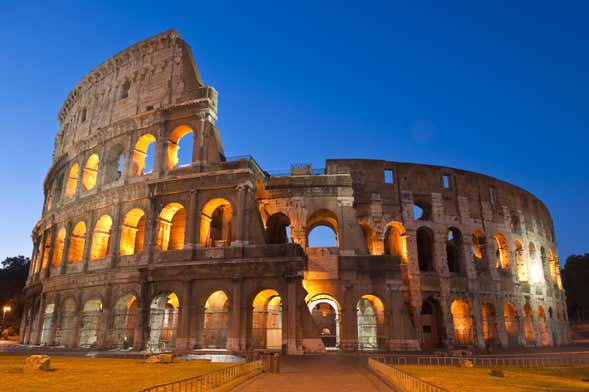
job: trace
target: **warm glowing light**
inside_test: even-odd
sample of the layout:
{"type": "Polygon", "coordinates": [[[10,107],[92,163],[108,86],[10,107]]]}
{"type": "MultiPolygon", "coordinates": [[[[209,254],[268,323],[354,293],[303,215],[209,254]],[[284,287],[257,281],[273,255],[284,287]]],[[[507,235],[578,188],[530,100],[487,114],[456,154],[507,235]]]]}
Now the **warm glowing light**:
{"type": "Polygon", "coordinates": [[[145,227],[145,213],[140,208],[135,208],[126,213],[121,229],[120,252],[121,255],[130,255],[138,253],[142,251],[143,247],[145,227]]]}
{"type": "Polygon", "coordinates": [[[57,267],[61,264],[64,250],[66,233],[66,229],[63,227],[59,229],[56,239],[55,244],[52,261],[52,267],[57,267]]]}
{"type": "Polygon", "coordinates": [[[76,263],[82,260],[85,244],[86,230],[86,226],[84,222],[80,220],[76,225],[72,231],[72,234],[70,240],[70,244],[68,256],[68,262],[72,263],[76,263]]]}
{"type": "Polygon", "coordinates": [[[184,207],[180,204],[175,202],[167,205],[162,209],[158,218],[156,245],[156,250],[168,250],[183,249],[184,245],[186,214],[184,207]]]}
{"type": "Polygon", "coordinates": [[[229,245],[231,241],[231,224],[233,211],[231,205],[226,199],[220,198],[215,198],[207,202],[202,209],[200,231],[200,243],[201,247],[208,247],[217,246],[221,244],[225,246],[229,245]]]}
{"type": "Polygon", "coordinates": [[[172,169],[176,167],[178,163],[178,159],[179,143],[180,139],[184,137],[189,134],[192,134],[193,130],[189,127],[184,125],[178,127],[170,134],[168,142],[167,157],[167,168],[172,169]]]}
{"type": "Polygon", "coordinates": [[[98,170],[99,158],[97,154],[92,154],[88,159],[84,168],[82,182],[86,191],[94,188],[96,184],[98,170]]]}
{"type": "Polygon", "coordinates": [[[131,168],[132,175],[139,176],[144,174],[145,164],[146,166],[147,151],[150,145],[156,141],[155,137],[151,134],[143,134],[138,140],[136,144],[133,152],[132,163],[132,170],[131,168]]]}
{"type": "Polygon", "coordinates": [[[96,224],[93,235],[92,247],[91,252],[91,259],[101,259],[106,257],[108,253],[109,249],[112,225],[112,221],[111,217],[107,215],[102,215],[99,219],[96,224]]]}
{"type": "Polygon", "coordinates": [[[70,199],[71,198],[75,195],[77,186],[79,171],[79,166],[76,162],[71,168],[68,176],[66,188],[66,199],[70,199]]]}

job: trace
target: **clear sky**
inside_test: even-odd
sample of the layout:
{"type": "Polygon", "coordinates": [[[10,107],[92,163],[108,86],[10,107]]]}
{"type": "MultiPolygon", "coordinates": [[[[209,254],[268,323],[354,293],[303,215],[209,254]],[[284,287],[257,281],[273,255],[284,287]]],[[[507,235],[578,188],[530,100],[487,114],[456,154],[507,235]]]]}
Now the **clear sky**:
{"type": "Polygon", "coordinates": [[[587,98],[589,91],[589,1],[484,2],[416,2],[325,1],[269,2],[178,1],[156,2],[99,1],[95,4],[58,2],[3,1],[0,5],[0,129],[2,138],[0,160],[0,206],[4,223],[0,227],[0,258],[20,254],[31,255],[30,233],[42,210],[42,182],[50,165],[54,137],[58,129],[57,112],[68,93],[85,74],[117,52],[141,40],[174,27],[192,47],[203,81],[219,90],[219,126],[226,155],[252,154],[266,170],[288,169],[294,162],[310,162],[322,168],[326,158],[358,157],[437,164],[481,172],[517,184],[538,196],[552,212],[561,259],[572,253],[588,252],[589,188],[587,156],[589,144],[587,98]]]}

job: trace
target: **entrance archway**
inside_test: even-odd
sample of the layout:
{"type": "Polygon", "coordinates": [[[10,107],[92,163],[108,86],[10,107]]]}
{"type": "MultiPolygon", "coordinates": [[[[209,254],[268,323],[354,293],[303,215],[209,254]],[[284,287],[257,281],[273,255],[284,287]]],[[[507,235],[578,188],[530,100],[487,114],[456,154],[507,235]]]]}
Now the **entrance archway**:
{"type": "Polygon", "coordinates": [[[504,308],[504,316],[505,328],[508,338],[508,342],[510,347],[514,347],[518,345],[518,339],[519,329],[516,310],[514,305],[509,302],[506,302],[504,308]]]}
{"type": "Polygon", "coordinates": [[[545,312],[543,307],[539,305],[538,310],[538,312],[540,332],[541,344],[544,346],[550,346],[551,336],[549,329],[548,323],[547,321],[545,312]]]}
{"type": "Polygon", "coordinates": [[[271,289],[267,289],[258,293],[253,301],[252,323],[251,340],[250,344],[253,349],[278,350],[282,350],[282,301],[278,291],[271,289]]]}
{"type": "Polygon", "coordinates": [[[382,347],[384,320],[384,306],[381,300],[377,297],[373,295],[365,295],[357,302],[357,316],[358,338],[358,349],[361,351],[371,351],[378,350],[381,345],[382,347]]]}
{"type": "Polygon", "coordinates": [[[89,299],[84,305],[82,315],[82,325],[80,333],[79,347],[95,347],[97,344],[98,336],[98,332],[97,330],[102,312],[102,303],[100,299],[89,299]]]}
{"type": "Polygon", "coordinates": [[[208,298],[205,304],[204,315],[204,323],[202,341],[202,347],[206,348],[225,349],[227,344],[228,316],[229,303],[228,298],[224,291],[220,290],[211,294],[208,298]]]}
{"type": "Polygon", "coordinates": [[[454,327],[454,342],[458,345],[472,345],[474,341],[473,336],[473,325],[471,312],[471,308],[467,300],[463,299],[456,299],[451,306],[451,310],[454,327]]]}
{"type": "Polygon", "coordinates": [[[41,334],[40,345],[48,345],[52,327],[53,325],[53,314],[56,306],[52,303],[46,306],[44,311],[43,320],[43,324],[41,334]]]}
{"type": "Polygon", "coordinates": [[[535,345],[536,334],[535,333],[533,321],[533,313],[532,309],[530,305],[526,303],[523,308],[524,336],[526,345],[535,345]]]}
{"type": "Polygon", "coordinates": [[[116,348],[123,349],[128,349],[133,347],[135,330],[137,317],[137,304],[136,297],[132,295],[125,295],[118,300],[115,306],[114,313],[113,338],[113,344],[116,348]]]}
{"type": "Polygon", "coordinates": [[[58,321],[58,325],[56,331],[55,344],[61,346],[71,347],[73,344],[72,339],[73,341],[74,315],[75,315],[76,307],[74,299],[70,297],[64,300],[61,307],[61,311],[59,315],[58,321]]]}
{"type": "Polygon", "coordinates": [[[423,302],[420,315],[422,328],[423,340],[423,349],[431,349],[441,347],[442,345],[441,311],[438,301],[432,298],[428,298],[423,302]]]}
{"type": "Polygon", "coordinates": [[[340,308],[339,303],[332,296],[325,294],[319,294],[312,297],[308,304],[309,310],[317,328],[322,341],[327,350],[335,350],[339,348],[340,342],[340,318],[339,320],[340,308]]]}
{"type": "Polygon", "coordinates": [[[154,298],[150,307],[150,331],[148,343],[148,351],[157,352],[172,350],[175,348],[176,330],[178,316],[179,300],[176,294],[172,292],[168,294],[161,294],[154,298]]]}
{"type": "Polygon", "coordinates": [[[497,344],[497,332],[496,317],[495,306],[491,303],[485,303],[482,307],[483,336],[486,343],[493,345],[497,344]]]}

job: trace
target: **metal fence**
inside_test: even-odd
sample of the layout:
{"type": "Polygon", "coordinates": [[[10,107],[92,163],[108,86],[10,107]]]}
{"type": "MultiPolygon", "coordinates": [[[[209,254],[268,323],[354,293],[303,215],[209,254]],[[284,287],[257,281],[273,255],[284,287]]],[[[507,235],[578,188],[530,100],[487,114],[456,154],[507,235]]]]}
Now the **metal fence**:
{"type": "Polygon", "coordinates": [[[449,366],[460,367],[466,359],[471,361],[475,367],[500,367],[504,366],[515,367],[567,367],[574,366],[589,365],[589,356],[578,356],[580,355],[558,357],[540,356],[517,357],[513,356],[481,356],[477,357],[469,356],[461,357],[439,356],[410,356],[384,355],[382,356],[371,356],[371,358],[381,363],[391,365],[410,365],[433,366],[449,366]]]}
{"type": "Polygon", "coordinates": [[[257,360],[245,363],[222,369],[202,375],[185,379],[170,383],[157,385],[143,390],[140,392],[196,392],[207,391],[232,381],[237,378],[250,373],[258,369],[264,368],[264,364],[263,360],[257,360]]]}
{"type": "Polygon", "coordinates": [[[395,386],[403,391],[412,392],[449,392],[445,389],[437,386],[410,374],[378,360],[386,357],[370,357],[367,364],[375,371],[379,373],[395,385],[395,386]]]}

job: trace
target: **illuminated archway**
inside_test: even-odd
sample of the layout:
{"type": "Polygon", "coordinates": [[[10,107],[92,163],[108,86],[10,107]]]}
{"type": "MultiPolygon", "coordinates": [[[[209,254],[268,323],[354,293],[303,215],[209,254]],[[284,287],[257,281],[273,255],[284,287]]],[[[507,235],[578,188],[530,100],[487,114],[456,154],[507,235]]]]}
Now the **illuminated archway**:
{"type": "Polygon", "coordinates": [[[231,204],[226,199],[220,198],[215,198],[208,201],[202,208],[200,224],[200,241],[201,247],[210,247],[229,246],[231,242],[231,229],[233,210],[231,204]]]}
{"type": "Polygon", "coordinates": [[[60,313],[58,315],[58,321],[56,330],[55,345],[70,347],[73,345],[73,334],[74,330],[76,306],[73,298],[69,297],[62,302],[60,313]]]}
{"type": "Polygon", "coordinates": [[[406,233],[405,229],[401,223],[397,222],[389,222],[387,225],[384,238],[384,253],[387,255],[399,256],[404,264],[406,261],[407,254],[406,237],[406,233]]]}
{"type": "Polygon", "coordinates": [[[370,351],[377,350],[382,347],[384,338],[384,306],[380,298],[373,295],[365,295],[357,302],[357,318],[358,340],[358,349],[361,351],[370,351]]]}
{"type": "Polygon", "coordinates": [[[451,311],[454,330],[454,342],[458,345],[471,345],[474,343],[473,328],[473,323],[470,304],[464,299],[455,299],[451,306],[451,311]]]}
{"type": "Polygon", "coordinates": [[[519,329],[516,309],[514,305],[510,302],[506,302],[504,306],[504,316],[505,330],[508,336],[509,346],[513,347],[518,345],[518,339],[519,329]]]}
{"type": "Polygon", "coordinates": [[[138,310],[136,296],[129,294],[123,296],[116,302],[114,310],[113,335],[113,346],[119,349],[128,349],[133,347],[134,343],[134,336],[137,319],[137,314],[138,310]]]}
{"type": "Polygon", "coordinates": [[[160,352],[174,349],[176,340],[176,331],[178,319],[179,299],[174,292],[167,294],[161,294],[154,298],[150,306],[150,332],[148,342],[148,350],[154,352],[160,352]]]}
{"type": "Polygon", "coordinates": [[[138,139],[136,143],[133,151],[132,162],[131,175],[136,176],[140,176],[146,173],[146,164],[149,160],[149,166],[147,169],[147,173],[153,170],[154,153],[150,154],[149,155],[149,151],[156,141],[155,137],[152,134],[148,133],[143,135],[138,139]]]}
{"type": "Polygon", "coordinates": [[[472,254],[475,260],[481,260],[485,258],[486,246],[487,246],[485,234],[480,230],[476,230],[472,236],[472,254]]]}
{"type": "MultiPolygon", "coordinates": [[[[185,137],[194,139],[193,136],[193,130],[189,126],[183,125],[178,127],[171,132],[168,139],[167,156],[167,168],[172,169],[178,166],[179,163],[182,164],[189,163],[187,162],[179,162],[179,152],[180,148],[181,139],[184,139],[185,137]]],[[[184,147],[190,150],[186,153],[192,157],[192,151],[191,147],[193,143],[193,139],[192,142],[186,144],[188,145],[184,147]]],[[[190,158],[190,163],[192,160],[190,158]]]]}
{"type": "Polygon", "coordinates": [[[337,217],[332,211],[325,209],[320,209],[311,214],[307,221],[307,243],[308,247],[339,247],[339,227],[337,217]]]}
{"type": "Polygon", "coordinates": [[[80,332],[79,346],[87,348],[96,347],[98,339],[98,328],[102,314],[102,303],[100,299],[91,299],[84,304],[82,314],[82,322],[80,332]]]}
{"type": "Polygon", "coordinates": [[[60,266],[62,262],[64,248],[65,244],[66,234],[66,229],[63,227],[61,227],[58,232],[56,237],[52,259],[52,268],[56,268],[60,266]]]}
{"type": "Polygon", "coordinates": [[[253,301],[252,319],[251,346],[254,349],[281,350],[282,346],[282,301],[278,291],[271,289],[266,289],[258,293],[253,301]]]}
{"type": "Polygon", "coordinates": [[[556,283],[557,281],[557,269],[558,269],[556,257],[555,258],[554,254],[551,249],[548,249],[548,259],[550,271],[550,275],[552,283],[556,283]]]}
{"type": "Polygon", "coordinates": [[[185,233],[186,213],[184,208],[181,204],[174,202],[166,205],[161,211],[158,218],[156,245],[156,249],[162,251],[168,250],[183,249],[184,245],[185,233]]]}
{"type": "Polygon", "coordinates": [[[47,231],[45,235],[45,239],[43,252],[42,265],[41,270],[46,270],[48,265],[50,252],[51,250],[52,242],[51,233],[47,231]]]}
{"type": "Polygon", "coordinates": [[[533,314],[532,309],[530,305],[526,303],[523,308],[523,315],[524,333],[525,343],[529,345],[534,345],[535,343],[536,335],[534,327],[533,314]]]}
{"type": "Polygon", "coordinates": [[[69,172],[69,173],[66,185],[66,192],[65,196],[67,200],[68,199],[72,198],[75,194],[77,189],[77,185],[79,174],[79,166],[76,162],[75,164],[73,164],[69,172]]]}
{"type": "Polygon", "coordinates": [[[277,212],[267,218],[266,223],[266,232],[267,242],[270,244],[277,244],[286,243],[290,242],[290,228],[291,222],[288,216],[281,212],[277,212]]]}
{"type": "Polygon", "coordinates": [[[145,215],[144,211],[138,208],[133,208],[125,215],[121,229],[120,250],[120,255],[130,255],[142,252],[144,243],[145,223],[145,215]]]}
{"type": "Polygon", "coordinates": [[[111,234],[112,226],[112,220],[110,216],[106,215],[102,215],[98,220],[95,226],[93,236],[91,254],[91,259],[93,260],[105,258],[108,254],[110,243],[111,234]]]}
{"type": "Polygon", "coordinates": [[[495,235],[496,249],[496,268],[508,269],[510,265],[508,244],[506,239],[504,235],[500,233],[495,235]]]}
{"type": "Polygon", "coordinates": [[[86,190],[91,190],[96,186],[98,169],[99,162],[99,158],[97,154],[92,154],[87,160],[83,172],[82,184],[86,190]]]}
{"type": "Polygon", "coordinates": [[[340,321],[341,308],[338,301],[333,296],[326,294],[317,294],[310,298],[307,304],[313,320],[315,324],[324,346],[328,350],[334,350],[339,349],[340,343],[340,321]]]}
{"type": "Polygon", "coordinates": [[[83,221],[79,221],[74,227],[71,234],[70,239],[68,257],[68,263],[77,263],[81,261],[83,257],[84,253],[86,234],[86,225],[83,221]]]}
{"type": "Polygon", "coordinates": [[[527,267],[522,243],[517,239],[514,244],[515,246],[516,271],[519,281],[528,281],[527,267]]]}
{"type": "Polygon", "coordinates": [[[204,310],[204,320],[202,340],[202,347],[206,348],[225,349],[227,344],[227,340],[229,305],[228,298],[224,291],[220,290],[211,294],[207,299],[204,310]]]}
{"type": "Polygon", "coordinates": [[[496,315],[495,306],[491,303],[484,303],[482,307],[483,339],[488,343],[493,345],[497,343],[497,332],[496,315]]]}
{"type": "Polygon", "coordinates": [[[543,307],[539,305],[538,309],[538,313],[540,332],[541,344],[544,346],[550,346],[551,340],[551,335],[548,324],[545,311],[543,307]]]}
{"type": "Polygon", "coordinates": [[[53,316],[55,309],[55,304],[51,303],[46,305],[43,316],[43,322],[41,334],[40,345],[47,345],[50,343],[49,341],[53,324],[53,316]]]}

